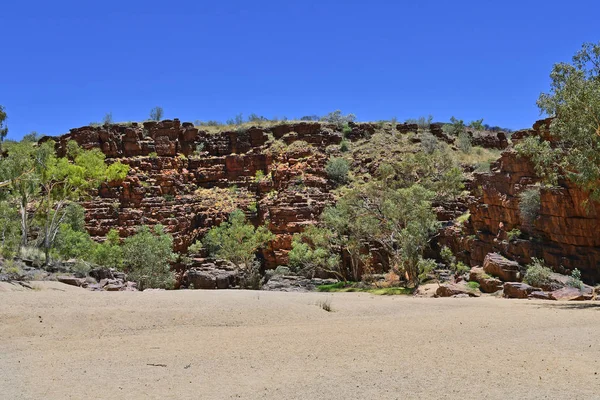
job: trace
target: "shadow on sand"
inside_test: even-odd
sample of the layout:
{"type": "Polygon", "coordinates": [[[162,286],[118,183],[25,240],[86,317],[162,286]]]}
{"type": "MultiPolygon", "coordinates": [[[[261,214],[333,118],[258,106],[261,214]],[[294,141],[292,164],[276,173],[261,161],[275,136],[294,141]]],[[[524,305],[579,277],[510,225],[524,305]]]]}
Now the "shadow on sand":
{"type": "Polygon", "coordinates": [[[593,309],[600,310],[600,301],[570,302],[561,302],[549,301],[545,303],[539,303],[531,304],[532,306],[536,306],[539,308],[548,308],[570,310],[593,309]]]}

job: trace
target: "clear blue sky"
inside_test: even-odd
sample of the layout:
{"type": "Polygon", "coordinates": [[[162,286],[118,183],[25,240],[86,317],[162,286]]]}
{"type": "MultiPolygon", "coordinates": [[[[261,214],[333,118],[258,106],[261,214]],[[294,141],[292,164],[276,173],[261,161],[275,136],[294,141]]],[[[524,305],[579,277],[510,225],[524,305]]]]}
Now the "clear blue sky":
{"type": "Polygon", "coordinates": [[[540,92],[548,89],[550,69],[555,62],[569,59],[584,41],[600,41],[600,0],[449,1],[445,0],[371,1],[167,1],[4,1],[0,9],[0,103],[6,107],[11,138],[18,138],[31,131],[55,135],[100,119],[110,111],[115,121],[144,120],[153,106],[161,105],[167,117],[190,121],[213,119],[224,120],[238,113],[290,117],[325,113],[336,109],[357,114],[358,120],[403,119],[431,114],[438,120],[447,120],[453,115],[468,121],[483,117],[486,123],[514,128],[529,127],[539,115],[535,102],[540,92]]]}

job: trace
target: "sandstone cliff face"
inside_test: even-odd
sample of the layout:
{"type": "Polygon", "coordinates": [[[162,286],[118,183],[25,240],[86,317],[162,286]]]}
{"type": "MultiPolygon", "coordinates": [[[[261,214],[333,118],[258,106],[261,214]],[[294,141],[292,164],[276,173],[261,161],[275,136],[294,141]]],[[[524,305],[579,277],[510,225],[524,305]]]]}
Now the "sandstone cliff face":
{"type": "MultiPolygon", "coordinates": [[[[583,204],[589,197],[570,182],[562,181],[559,187],[542,189],[539,216],[531,225],[525,222],[519,211],[519,193],[538,182],[532,163],[517,154],[514,149],[510,148],[503,152],[499,160],[493,165],[490,173],[476,174],[472,187],[473,196],[469,205],[470,218],[463,227],[451,226],[446,229],[440,243],[448,244],[464,261],[469,262],[472,266],[481,265],[487,253],[497,252],[522,264],[529,263],[533,257],[542,259],[558,272],[568,273],[575,268],[581,270],[585,282],[600,282],[600,204],[589,201],[587,207],[583,204]],[[521,238],[510,240],[507,233],[516,228],[523,232],[521,238]]],[[[533,129],[516,133],[512,140],[516,142],[529,135],[541,135],[547,138],[548,120],[536,123],[533,129]]]]}
{"type": "MultiPolygon", "coordinates": [[[[323,150],[328,146],[340,143],[343,135],[332,126],[314,122],[290,123],[267,128],[254,127],[242,130],[213,134],[197,129],[192,124],[168,121],[78,128],[56,140],[59,155],[65,154],[68,140],[74,140],[85,149],[99,148],[106,154],[108,162],[118,159],[132,168],[125,181],[102,186],[97,194],[83,204],[87,211],[86,223],[91,236],[101,239],[112,228],[118,229],[122,238],[133,234],[139,225],[163,224],[174,237],[174,251],[183,251],[209,229],[225,220],[230,212],[237,208],[244,210],[251,221],[258,225],[268,220],[270,230],[277,236],[263,255],[267,268],[286,263],[292,235],[303,230],[306,225],[315,223],[323,208],[334,201],[324,170],[328,157],[323,150]],[[297,142],[303,145],[276,149],[270,147],[276,138],[287,145],[297,142]],[[257,181],[256,174],[261,170],[265,178],[257,181]]],[[[352,129],[357,138],[364,135],[366,125],[356,124],[352,129]]]]}
{"type": "MultiPolygon", "coordinates": [[[[339,144],[343,136],[338,126],[319,122],[286,123],[269,127],[256,126],[227,132],[211,133],[175,119],[158,122],[131,123],[126,125],[89,126],[71,130],[68,134],[55,139],[58,155],[64,155],[68,140],[74,140],[85,149],[99,148],[106,154],[108,162],[119,160],[132,168],[125,181],[102,186],[94,196],[83,204],[87,211],[86,224],[91,235],[100,240],[113,228],[118,229],[122,238],[132,235],[139,225],[163,224],[174,237],[174,251],[182,252],[214,226],[225,220],[230,212],[237,208],[242,209],[255,225],[268,221],[270,230],[277,236],[261,256],[267,269],[286,264],[293,234],[316,222],[323,209],[335,201],[325,170],[330,151],[326,147],[339,144]],[[255,178],[260,170],[264,176],[263,180],[255,178]]],[[[505,134],[501,133],[471,133],[474,143],[485,147],[504,149],[508,144],[505,134]]],[[[348,140],[354,141],[372,136],[381,127],[374,123],[350,124],[351,131],[345,133],[348,140]]],[[[464,203],[440,205],[437,210],[440,220],[449,221],[465,211],[464,203]]],[[[451,144],[455,141],[442,131],[442,124],[433,124],[430,129],[434,135],[451,144]]],[[[414,124],[396,124],[395,129],[401,134],[418,131],[414,124]]]]}

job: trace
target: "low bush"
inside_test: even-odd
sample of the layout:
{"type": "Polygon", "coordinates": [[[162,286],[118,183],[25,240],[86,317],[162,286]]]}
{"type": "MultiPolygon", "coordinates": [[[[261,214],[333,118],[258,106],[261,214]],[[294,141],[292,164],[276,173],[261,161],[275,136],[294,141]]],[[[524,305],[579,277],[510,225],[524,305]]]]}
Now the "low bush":
{"type": "Polygon", "coordinates": [[[524,277],[524,281],[528,284],[535,287],[539,287],[547,285],[551,283],[551,278],[552,270],[546,266],[545,267],[544,261],[536,258],[532,258],[532,263],[527,266],[527,269],[524,277]]]}
{"type": "Polygon", "coordinates": [[[567,282],[567,285],[571,287],[579,289],[583,289],[583,283],[581,279],[581,273],[576,267],[572,272],[567,282]]]}
{"type": "Polygon", "coordinates": [[[527,224],[531,225],[538,216],[541,206],[540,187],[527,189],[519,194],[519,208],[521,216],[523,221],[527,224]]]}
{"type": "Polygon", "coordinates": [[[174,260],[175,256],[172,250],[173,238],[165,232],[162,225],[156,225],[152,230],[146,226],[142,226],[136,234],[125,239],[123,246],[124,261],[125,269],[128,274],[129,278],[137,283],[140,290],[147,288],[158,288],[171,289],[175,281],[173,272],[170,269],[170,262],[174,260]]]}
{"type": "Polygon", "coordinates": [[[344,184],[348,182],[348,176],[350,168],[348,161],[342,158],[331,158],[328,162],[325,169],[328,176],[331,180],[338,184],[344,184]]]}

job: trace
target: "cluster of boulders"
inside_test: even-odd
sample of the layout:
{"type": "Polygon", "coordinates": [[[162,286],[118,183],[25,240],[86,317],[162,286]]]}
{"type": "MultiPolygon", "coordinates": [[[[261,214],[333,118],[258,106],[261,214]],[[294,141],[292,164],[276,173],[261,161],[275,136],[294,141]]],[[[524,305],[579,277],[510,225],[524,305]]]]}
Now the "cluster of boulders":
{"type": "Polygon", "coordinates": [[[509,260],[498,253],[489,253],[484,260],[483,267],[473,267],[470,271],[467,281],[463,279],[457,282],[441,284],[436,291],[436,297],[478,297],[483,293],[501,295],[507,298],[576,301],[590,300],[595,299],[595,291],[593,287],[582,283],[577,287],[569,285],[569,277],[556,273],[552,273],[549,280],[540,287],[531,286],[523,281],[523,273],[521,267],[517,262],[509,260]]]}
{"type": "Polygon", "coordinates": [[[126,274],[111,268],[98,267],[91,270],[90,271],[87,277],[83,278],[71,275],[60,275],[56,277],[56,280],[62,283],[83,288],[94,291],[137,291],[137,284],[134,282],[128,281],[126,274]]]}

